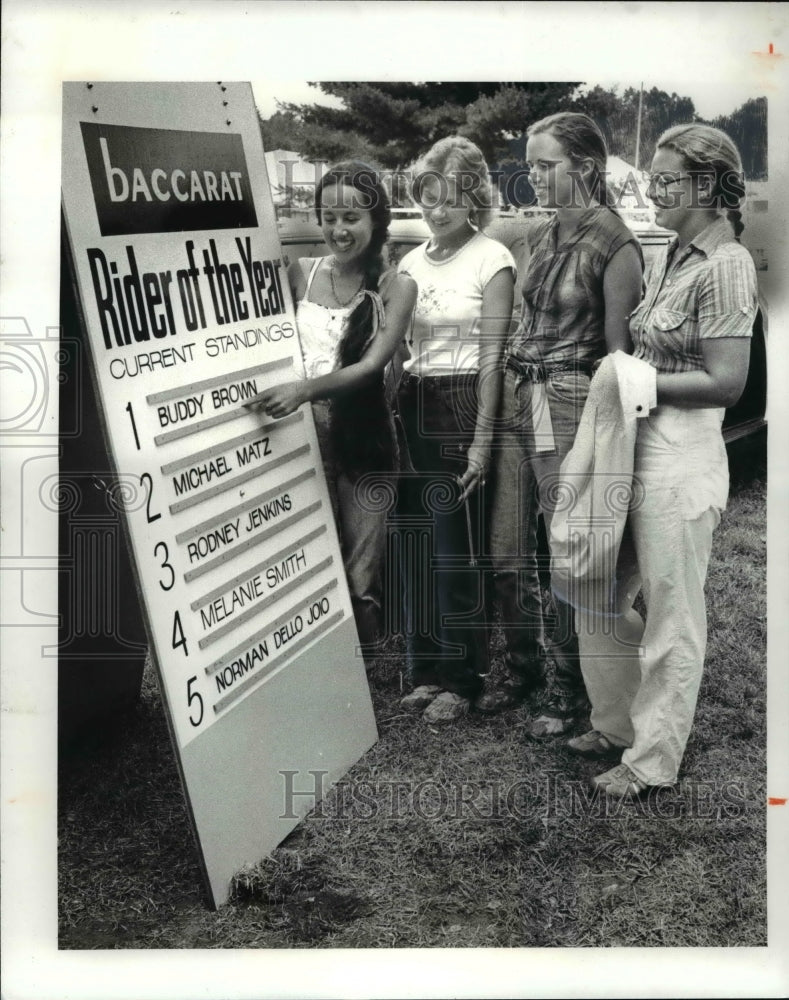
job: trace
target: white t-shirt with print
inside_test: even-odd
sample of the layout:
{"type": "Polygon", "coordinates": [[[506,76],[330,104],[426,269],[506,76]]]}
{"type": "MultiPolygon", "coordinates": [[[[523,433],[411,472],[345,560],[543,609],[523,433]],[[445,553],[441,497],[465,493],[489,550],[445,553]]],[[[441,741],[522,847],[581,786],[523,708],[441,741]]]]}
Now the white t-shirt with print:
{"type": "Polygon", "coordinates": [[[440,375],[478,371],[481,309],[484,289],[493,276],[505,267],[515,273],[515,263],[510,251],[500,243],[479,232],[454,255],[442,261],[431,260],[426,254],[427,242],[402,257],[398,270],[412,277],[418,286],[412,338],[409,342],[411,358],[404,363],[404,369],[418,375],[440,375]]]}

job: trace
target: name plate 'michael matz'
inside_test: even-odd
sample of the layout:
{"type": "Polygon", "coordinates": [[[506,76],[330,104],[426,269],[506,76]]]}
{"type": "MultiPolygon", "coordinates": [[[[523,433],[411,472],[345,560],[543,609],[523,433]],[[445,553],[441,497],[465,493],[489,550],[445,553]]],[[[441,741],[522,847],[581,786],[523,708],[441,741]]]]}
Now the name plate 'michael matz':
{"type": "MultiPolygon", "coordinates": [[[[272,758],[239,773],[237,794],[273,794],[277,748],[289,745],[275,726],[300,727],[300,714],[309,733],[298,750],[303,766],[324,767],[334,746],[337,777],[375,740],[375,730],[334,523],[309,408],[275,422],[242,406],[271,384],[303,375],[295,318],[283,267],[254,105],[248,85],[69,84],[65,86],[63,199],[73,263],[110,451],[120,478],[139,586],[177,746],[182,752],[195,744],[197,782],[207,779],[210,759],[251,745],[241,722],[253,727],[257,751],[272,758]],[[269,708],[276,702],[280,718],[273,728],[269,708]],[[198,745],[216,727],[217,736],[202,749],[198,745]],[[280,710],[283,703],[294,705],[291,719],[280,710]],[[254,713],[245,703],[259,693],[254,713]]],[[[289,771],[300,764],[291,756],[278,762],[289,771]]],[[[273,823],[278,840],[287,833],[289,828],[273,823]]],[[[188,753],[181,762],[189,783],[188,753]]],[[[221,880],[211,887],[221,898],[221,880]]]]}

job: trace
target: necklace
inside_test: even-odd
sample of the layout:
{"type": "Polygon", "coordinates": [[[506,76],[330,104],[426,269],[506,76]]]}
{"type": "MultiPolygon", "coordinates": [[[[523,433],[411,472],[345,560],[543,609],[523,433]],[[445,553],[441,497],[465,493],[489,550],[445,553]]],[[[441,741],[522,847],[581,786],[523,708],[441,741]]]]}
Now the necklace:
{"type": "Polygon", "coordinates": [[[441,262],[445,262],[455,256],[476,234],[476,230],[472,229],[470,233],[465,234],[463,239],[459,243],[448,246],[440,246],[433,237],[430,241],[426,250],[431,258],[441,262]]]}
{"type": "Polygon", "coordinates": [[[346,307],[359,293],[361,291],[364,284],[364,275],[362,278],[358,287],[348,299],[344,301],[339,296],[335,280],[335,276],[334,263],[331,264],[330,271],[330,280],[333,296],[340,307],[346,307]]]}

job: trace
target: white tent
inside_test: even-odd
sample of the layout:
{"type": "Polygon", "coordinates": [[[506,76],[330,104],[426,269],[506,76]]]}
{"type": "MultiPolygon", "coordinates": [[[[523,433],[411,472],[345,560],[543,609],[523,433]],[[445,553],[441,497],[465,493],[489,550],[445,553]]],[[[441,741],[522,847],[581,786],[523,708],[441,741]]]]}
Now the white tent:
{"type": "Polygon", "coordinates": [[[643,170],[637,170],[634,165],[617,156],[609,156],[607,160],[607,170],[612,179],[617,180],[632,175],[640,180],[645,177],[647,172],[643,170]]]}
{"type": "Polygon", "coordinates": [[[617,206],[628,224],[640,225],[654,223],[654,209],[647,197],[648,175],[646,171],[637,169],[620,157],[609,156],[607,162],[607,178],[612,187],[619,192],[617,206]]]}

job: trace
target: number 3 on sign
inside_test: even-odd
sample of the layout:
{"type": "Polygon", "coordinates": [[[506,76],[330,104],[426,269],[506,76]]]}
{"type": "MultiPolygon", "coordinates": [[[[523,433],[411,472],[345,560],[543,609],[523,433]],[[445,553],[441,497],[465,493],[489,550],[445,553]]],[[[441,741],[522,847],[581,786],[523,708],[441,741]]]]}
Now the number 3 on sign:
{"type": "Polygon", "coordinates": [[[175,582],[175,572],[172,566],[169,562],[169,551],[165,542],[159,541],[154,548],[154,556],[158,554],[160,549],[163,550],[163,559],[159,568],[168,570],[170,574],[170,578],[169,583],[165,584],[160,578],[159,584],[162,589],[166,591],[171,590],[175,582]]]}
{"type": "Polygon", "coordinates": [[[192,690],[192,684],[197,681],[197,676],[193,676],[188,680],[187,687],[187,699],[190,710],[189,720],[193,727],[198,727],[201,723],[203,719],[204,709],[203,699],[199,692],[192,690]],[[197,712],[197,718],[194,717],[197,712]]]}

